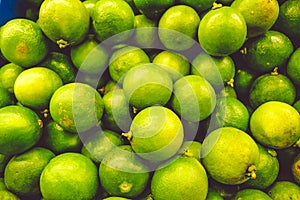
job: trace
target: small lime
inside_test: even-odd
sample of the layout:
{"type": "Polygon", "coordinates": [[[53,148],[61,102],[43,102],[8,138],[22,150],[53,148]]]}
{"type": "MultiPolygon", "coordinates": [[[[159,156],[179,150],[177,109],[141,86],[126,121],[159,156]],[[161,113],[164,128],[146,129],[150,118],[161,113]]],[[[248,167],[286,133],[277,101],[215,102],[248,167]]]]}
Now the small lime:
{"type": "Polygon", "coordinates": [[[175,0],[146,0],[148,1],[142,0],[133,0],[134,3],[136,7],[140,12],[146,16],[151,19],[156,19],[160,17],[164,13],[166,9],[170,7],[174,4],[175,0]]]}
{"type": "Polygon", "coordinates": [[[299,65],[300,59],[300,48],[297,48],[292,54],[288,62],[287,69],[287,73],[289,77],[290,77],[293,82],[299,85],[300,85],[300,69],[299,65]]]}
{"type": "Polygon", "coordinates": [[[272,198],[266,194],[266,193],[260,190],[256,189],[242,189],[244,190],[240,190],[235,196],[233,200],[254,200],[252,199],[259,200],[272,200],[272,198]]]}
{"type": "Polygon", "coordinates": [[[292,182],[286,181],[277,181],[270,189],[268,192],[269,196],[274,200],[293,200],[300,199],[300,187],[296,184],[292,182]]]}
{"type": "Polygon", "coordinates": [[[8,63],[0,68],[0,87],[1,87],[5,88],[8,92],[13,93],[14,93],[14,84],[17,77],[23,70],[23,68],[13,63],[8,63]]]}

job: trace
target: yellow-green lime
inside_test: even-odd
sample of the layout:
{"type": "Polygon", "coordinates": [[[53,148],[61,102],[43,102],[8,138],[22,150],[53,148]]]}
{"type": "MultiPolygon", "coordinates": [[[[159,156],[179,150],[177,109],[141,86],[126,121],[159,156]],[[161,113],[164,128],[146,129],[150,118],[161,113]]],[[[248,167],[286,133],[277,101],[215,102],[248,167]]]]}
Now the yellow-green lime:
{"type": "Polygon", "coordinates": [[[155,21],[148,18],[144,15],[143,14],[139,14],[134,16],[134,24],[135,32],[133,37],[137,46],[141,48],[148,48],[155,47],[158,41],[157,29],[155,27],[157,26],[155,21]]]}
{"type": "Polygon", "coordinates": [[[14,92],[17,99],[20,103],[26,106],[37,109],[44,109],[48,107],[51,98],[53,94],[57,89],[63,85],[63,83],[59,75],[53,71],[47,68],[43,67],[36,67],[25,70],[19,74],[15,81],[14,88],[14,92]]]}
{"type": "Polygon", "coordinates": [[[157,19],[170,7],[175,3],[175,0],[147,0],[149,1],[141,0],[133,0],[134,4],[139,11],[146,16],[151,19],[157,19]]]}
{"type": "Polygon", "coordinates": [[[8,92],[13,93],[14,93],[14,84],[17,77],[23,70],[23,68],[13,63],[8,63],[0,68],[0,87],[5,88],[8,92]]]}
{"type": "Polygon", "coordinates": [[[293,106],[300,114],[300,100],[297,100],[293,105],[293,106]]]}
{"type": "Polygon", "coordinates": [[[237,98],[237,94],[234,87],[228,86],[230,85],[226,85],[217,95],[218,98],[225,97],[230,97],[237,98]]]}
{"type": "Polygon", "coordinates": [[[264,192],[260,190],[256,189],[242,189],[244,190],[240,190],[235,196],[233,200],[255,200],[253,199],[258,200],[271,200],[273,199],[264,192]]]}
{"type": "Polygon", "coordinates": [[[7,190],[0,190],[0,198],[4,200],[20,200],[20,198],[13,193],[7,190]]]}
{"type": "Polygon", "coordinates": [[[48,52],[48,49],[45,38],[40,27],[34,22],[30,20],[18,18],[11,20],[1,27],[0,36],[0,41],[1,51],[3,55],[8,61],[20,66],[25,67],[30,67],[35,65],[42,61],[48,52]]]}
{"type": "Polygon", "coordinates": [[[292,164],[291,169],[293,177],[297,184],[298,183],[299,185],[300,181],[300,154],[298,154],[294,159],[292,164]]]}
{"type": "Polygon", "coordinates": [[[28,149],[35,145],[41,136],[43,124],[36,113],[30,109],[25,107],[12,105],[11,106],[7,106],[0,109],[0,154],[10,155],[19,153],[23,152],[28,149]]]}
{"type": "Polygon", "coordinates": [[[4,182],[4,178],[1,177],[0,180],[0,191],[5,190],[7,190],[6,186],[4,182]]]}
{"type": "Polygon", "coordinates": [[[205,138],[202,144],[201,153],[202,161],[204,166],[212,178],[217,181],[221,183],[231,185],[235,185],[243,183],[250,179],[255,179],[256,177],[255,171],[259,161],[259,150],[255,142],[247,133],[236,128],[230,127],[224,127],[213,131],[205,138]]]}
{"type": "Polygon", "coordinates": [[[177,154],[182,156],[193,157],[200,161],[201,144],[200,142],[196,141],[184,141],[182,145],[178,151],[177,154]]]}
{"type": "Polygon", "coordinates": [[[180,3],[183,4],[193,7],[196,11],[200,13],[207,10],[212,7],[214,2],[216,1],[212,0],[200,0],[202,1],[194,0],[179,0],[180,3]]]}
{"type": "MultiPolygon", "coordinates": [[[[289,77],[290,77],[292,81],[298,85],[300,85],[300,69],[299,65],[300,59],[300,48],[299,48],[294,51],[289,59],[287,66],[287,73],[289,77]]],[[[1,68],[0,70],[1,72],[1,68]]]]}
{"type": "Polygon", "coordinates": [[[10,105],[14,104],[14,96],[5,89],[1,87],[0,88],[0,108],[10,105]]]}
{"type": "Polygon", "coordinates": [[[291,200],[289,199],[295,200],[300,198],[300,187],[296,184],[292,182],[288,181],[278,181],[269,189],[268,193],[271,198],[271,199],[276,200],[291,200]]]}

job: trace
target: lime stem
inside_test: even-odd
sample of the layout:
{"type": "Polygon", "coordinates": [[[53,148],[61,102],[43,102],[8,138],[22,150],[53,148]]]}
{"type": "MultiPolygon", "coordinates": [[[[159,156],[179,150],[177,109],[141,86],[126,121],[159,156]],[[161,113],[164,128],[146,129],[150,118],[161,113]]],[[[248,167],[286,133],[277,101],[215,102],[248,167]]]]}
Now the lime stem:
{"type": "Polygon", "coordinates": [[[122,183],[121,183],[119,187],[122,193],[127,193],[131,191],[132,186],[133,185],[125,181],[122,183]]]}
{"type": "Polygon", "coordinates": [[[255,173],[256,171],[256,167],[253,165],[251,165],[248,169],[246,175],[246,176],[250,177],[252,179],[256,179],[256,173],[255,173]]]}
{"type": "Polygon", "coordinates": [[[300,137],[295,144],[294,146],[300,148],[300,137]]]}
{"type": "Polygon", "coordinates": [[[137,114],[138,110],[138,109],[134,107],[132,108],[133,110],[133,114],[137,114]]]}
{"type": "Polygon", "coordinates": [[[38,123],[39,127],[42,128],[43,128],[43,121],[40,119],[39,118],[38,123]]]}
{"type": "Polygon", "coordinates": [[[247,48],[245,46],[244,48],[240,50],[240,53],[244,55],[248,54],[247,53],[247,48]]]}
{"type": "Polygon", "coordinates": [[[268,149],[267,151],[272,157],[276,157],[277,156],[277,152],[276,151],[272,149],[268,149]]]}
{"type": "Polygon", "coordinates": [[[278,75],[279,74],[278,71],[278,67],[275,67],[271,73],[271,75],[278,75]]]}
{"type": "Polygon", "coordinates": [[[233,88],[234,86],[234,79],[232,78],[227,82],[227,86],[228,85],[233,88]]]}
{"type": "Polygon", "coordinates": [[[193,157],[193,155],[188,148],[185,148],[183,153],[181,154],[184,156],[189,157],[193,157]]]}
{"type": "Polygon", "coordinates": [[[126,133],[122,133],[122,136],[126,137],[128,140],[129,141],[131,141],[133,136],[133,135],[132,131],[130,131],[126,133]]]}
{"type": "Polygon", "coordinates": [[[62,39],[61,39],[57,41],[57,43],[60,49],[62,49],[70,45],[68,42],[62,39]]]}
{"type": "Polygon", "coordinates": [[[223,7],[223,5],[219,3],[214,2],[212,8],[212,10],[215,10],[219,8],[223,7]]]}

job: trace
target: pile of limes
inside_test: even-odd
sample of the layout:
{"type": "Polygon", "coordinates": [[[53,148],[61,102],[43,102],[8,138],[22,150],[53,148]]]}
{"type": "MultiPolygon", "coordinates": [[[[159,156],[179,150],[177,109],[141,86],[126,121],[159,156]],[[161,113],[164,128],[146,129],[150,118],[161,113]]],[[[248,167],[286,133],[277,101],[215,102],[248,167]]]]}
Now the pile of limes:
{"type": "Polygon", "coordinates": [[[300,200],[300,0],[95,0],[25,0],[17,2],[18,16],[0,25],[0,199],[90,200],[94,199],[117,200],[127,199],[142,200],[220,200],[224,199],[245,200],[300,200]]]}

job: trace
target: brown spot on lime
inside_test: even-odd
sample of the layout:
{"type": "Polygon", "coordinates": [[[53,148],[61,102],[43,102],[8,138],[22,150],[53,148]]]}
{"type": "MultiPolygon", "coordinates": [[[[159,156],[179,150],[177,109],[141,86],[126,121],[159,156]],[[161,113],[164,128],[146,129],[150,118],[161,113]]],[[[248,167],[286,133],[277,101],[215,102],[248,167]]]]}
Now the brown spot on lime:
{"type": "Polygon", "coordinates": [[[21,59],[25,58],[30,50],[30,49],[26,44],[26,43],[22,41],[18,43],[16,47],[16,51],[17,55],[15,56],[19,59],[21,59]]]}
{"type": "Polygon", "coordinates": [[[69,116],[65,114],[64,116],[63,114],[63,118],[62,123],[64,127],[70,127],[74,126],[74,124],[73,120],[71,120],[69,116]]]}

